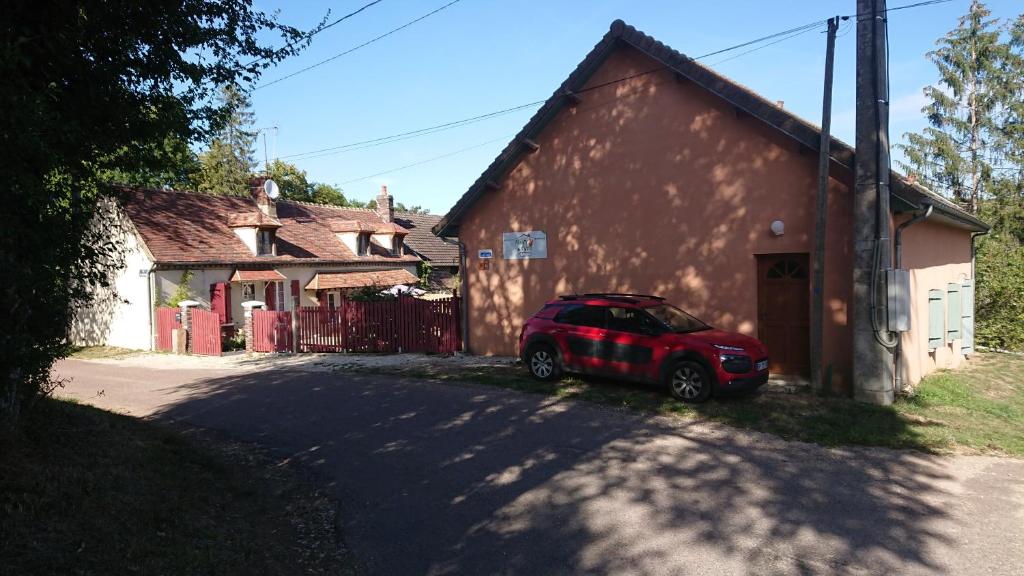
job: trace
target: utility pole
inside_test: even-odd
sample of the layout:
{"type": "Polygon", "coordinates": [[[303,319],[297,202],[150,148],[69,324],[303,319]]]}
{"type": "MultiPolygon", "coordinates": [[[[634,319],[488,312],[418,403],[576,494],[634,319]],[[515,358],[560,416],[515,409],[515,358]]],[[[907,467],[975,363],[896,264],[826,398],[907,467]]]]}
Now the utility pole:
{"type": "Polygon", "coordinates": [[[828,201],[829,168],[830,164],[830,133],[832,98],[834,53],[836,34],[838,26],[838,16],[828,19],[826,56],[824,80],[821,130],[819,150],[818,176],[819,176],[815,217],[814,255],[812,263],[812,291],[810,354],[812,388],[820,394],[826,391],[823,375],[824,291],[824,278],[828,201]]]}
{"type": "Polygon", "coordinates": [[[893,335],[886,330],[885,295],[881,289],[885,276],[885,270],[891,267],[889,188],[890,167],[888,133],[888,78],[886,44],[886,0],[857,0],[856,97],[856,147],[853,222],[853,380],[854,396],[857,400],[882,405],[891,404],[894,398],[893,359],[890,348],[896,343],[893,335]]]}

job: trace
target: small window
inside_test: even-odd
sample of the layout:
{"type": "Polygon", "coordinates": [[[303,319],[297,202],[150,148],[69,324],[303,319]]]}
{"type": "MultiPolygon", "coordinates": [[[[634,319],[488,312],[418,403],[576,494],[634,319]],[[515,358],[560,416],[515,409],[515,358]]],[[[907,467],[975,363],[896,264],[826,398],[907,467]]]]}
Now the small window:
{"type": "Polygon", "coordinates": [[[251,301],[255,299],[255,283],[242,283],[242,301],[251,301]]]}
{"type": "Polygon", "coordinates": [[[262,256],[273,255],[274,251],[273,248],[274,232],[271,230],[258,230],[257,235],[257,255],[262,256]]]}
{"type": "Polygon", "coordinates": [[[568,306],[556,316],[555,321],[557,322],[580,326],[595,327],[601,328],[605,327],[606,308],[597,306],[573,305],[575,306],[568,306]]]}
{"type": "Polygon", "coordinates": [[[284,282],[279,281],[275,283],[276,300],[277,310],[282,311],[287,310],[287,301],[285,298],[284,282]]]}
{"type": "Polygon", "coordinates": [[[401,256],[402,244],[402,238],[395,234],[392,238],[392,254],[395,256],[401,256]]]}
{"type": "Polygon", "coordinates": [[[357,237],[357,256],[365,256],[369,255],[370,238],[369,234],[359,234],[357,237]]]}

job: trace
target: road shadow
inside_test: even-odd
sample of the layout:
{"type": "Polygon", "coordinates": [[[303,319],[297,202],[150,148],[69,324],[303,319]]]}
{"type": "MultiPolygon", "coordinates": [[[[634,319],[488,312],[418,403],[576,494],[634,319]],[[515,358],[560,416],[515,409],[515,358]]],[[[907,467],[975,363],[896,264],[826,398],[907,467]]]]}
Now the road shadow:
{"type": "Polygon", "coordinates": [[[369,573],[393,574],[684,573],[828,573],[854,568],[879,573],[933,573],[944,568],[935,553],[952,544],[944,503],[954,498],[944,487],[951,479],[936,456],[888,450],[833,450],[695,421],[673,423],[663,418],[507,390],[386,377],[275,370],[205,380],[188,384],[188,396],[153,417],[219,429],[244,440],[257,442],[312,471],[338,498],[346,541],[369,573]]]}

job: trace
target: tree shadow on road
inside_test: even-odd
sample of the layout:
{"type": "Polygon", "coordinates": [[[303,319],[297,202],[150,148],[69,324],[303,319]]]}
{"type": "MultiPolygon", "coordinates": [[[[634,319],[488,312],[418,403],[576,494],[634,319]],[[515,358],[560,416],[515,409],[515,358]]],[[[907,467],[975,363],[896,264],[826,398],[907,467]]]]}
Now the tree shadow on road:
{"type": "Polygon", "coordinates": [[[349,375],[276,370],[190,383],[189,397],[167,407],[154,418],[189,422],[226,431],[244,440],[259,442],[315,472],[339,497],[343,525],[349,545],[371,573],[689,573],[693,572],[826,573],[856,568],[876,573],[929,573],[943,569],[935,552],[952,544],[945,505],[954,497],[944,486],[951,481],[938,458],[923,453],[860,449],[833,450],[697,421],[672,422],[643,413],[613,410],[539,395],[365,374],[349,375]]]}

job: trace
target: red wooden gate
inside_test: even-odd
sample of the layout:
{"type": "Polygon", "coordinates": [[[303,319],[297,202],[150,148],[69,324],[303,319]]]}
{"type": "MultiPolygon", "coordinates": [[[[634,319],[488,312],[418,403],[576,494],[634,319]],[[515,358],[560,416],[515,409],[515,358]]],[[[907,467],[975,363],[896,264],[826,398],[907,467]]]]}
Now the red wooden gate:
{"type": "Polygon", "coordinates": [[[293,338],[291,322],[291,312],[285,311],[259,310],[253,310],[252,314],[253,330],[253,350],[259,352],[290,352],[293,348],[293,338]]]}
{"type": "Polygon", "coordinates": [[[194,354],[220,356],[222,351],[221,341],[220,316],[219,312],[192,308],[191,315],[190,352],[194,354]]]}
{"type": "Polygon", "coordinates": [[[340,307],[333,309],[325,307],[303,307],[298,312],[298,345],[301,352],[400,352],[451,353],[461,349],[461,337],[459,317],[460,310],[458,298],[428,301],[405,297],[399,299],[374,302],[356,302],[343,300],[340,307]]]}
{"type": "Polygon", "coordinates": [[[181,309],[177,308],[161,307],[156,309],[156,322],[157,326],[156,335],[156,349],[162,351],[171,351],[173,347],[172,332],[174,329],[181,328],[181,324],[176,318],[181,309]]]}

